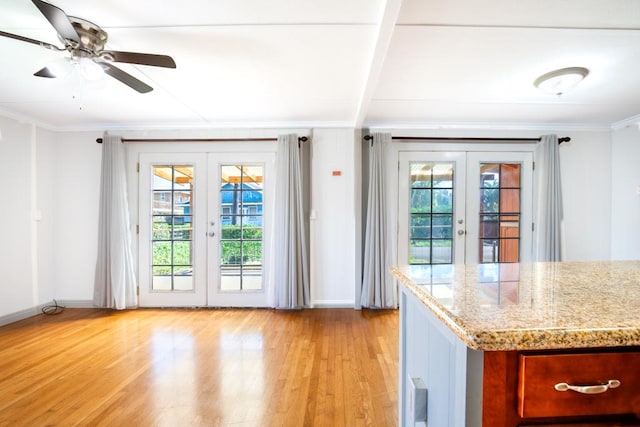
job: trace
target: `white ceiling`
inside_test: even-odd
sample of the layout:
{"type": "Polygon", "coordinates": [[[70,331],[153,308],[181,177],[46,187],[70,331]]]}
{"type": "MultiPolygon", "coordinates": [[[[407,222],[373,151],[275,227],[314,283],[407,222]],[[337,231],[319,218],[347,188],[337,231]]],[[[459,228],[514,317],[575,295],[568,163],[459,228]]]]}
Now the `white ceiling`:
{"type": "MultiPolygon", "coordinates": [[[[0,114],[29,120],[56,130],[129,128],[133,129],[245,127],[545,127],[608,127],[640,120],[640,1],[634,0],[373,0],[185,0],[178,2],[142,0],[53,0],[65,13],[95,22],[109,33],[107,49],[166,54],[176,59],[176,70],[124,64],[118,66],[155,88],[150,94],[140,94],[108,76],[100,82],[88,82],[76,75],[61,79],[34,78],[33,73],[65,54],[0,36],[0,114]],[[590,69],[589,75],[573,92],[559,96],[542,94],[533,87],[533,79],[550,70],[578,65],[590,69]]],[[[2,0],[0,7],[0,30],[62,46],[51,26],[30,0],[2,0]]]]}

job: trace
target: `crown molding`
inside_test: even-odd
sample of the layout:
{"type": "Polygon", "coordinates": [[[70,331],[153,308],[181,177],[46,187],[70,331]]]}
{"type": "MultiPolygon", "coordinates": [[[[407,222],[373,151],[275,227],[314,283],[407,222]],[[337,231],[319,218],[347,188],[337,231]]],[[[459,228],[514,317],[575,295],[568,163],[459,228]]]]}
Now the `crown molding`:
{"type": "Polygon", "coordinates": [[[190,122],[178,123],[149,124],[141,123],[126,124],[118,123],[98,123],[86,124],[79,126],[63,126],[55,127],[53,130],[60,132],[67,132],[102,131],[108,130],[113,131],[142,131],[146,132],[155,131],[192,131],[204,130],[259,129],[279,129],[302,128],[306,129],[313,128],[350,128],[354,126],[351,122],[341,121],[337,121],[317,122],[310,121],[306,122],[240,122],[194,123],[190,122]]]}
{"type": "Polygon", "coordinates": [[[636,126],[640,127],[640,114],[639,114],[614,123],[610,127],[614,130],[618,130],[631,126],[636,126]]]}
{"type": "Polygon", "coordinates": [[[371,122],[366,124],[362,127],[373,131],[393,129],[404,130],[470,130],[493,131],[543,131],[547,132],[551,131],[555,132],[564,131],[611,131],[611,125],[604,123],[548,123],[544,124],[534,123],[483,123],[479,122],[439,123],[397,122],[399,123],[387,122],[371,122]]]}
{"type": "Polygon", "coordinates": [[[34,125],[42,129],[52,131],[56,131],[56,127],[48,123],[33,119],[32,117],[27,116],[14,113],[0,108],[0,116],[16,121],[21,124],[34,125]]]}

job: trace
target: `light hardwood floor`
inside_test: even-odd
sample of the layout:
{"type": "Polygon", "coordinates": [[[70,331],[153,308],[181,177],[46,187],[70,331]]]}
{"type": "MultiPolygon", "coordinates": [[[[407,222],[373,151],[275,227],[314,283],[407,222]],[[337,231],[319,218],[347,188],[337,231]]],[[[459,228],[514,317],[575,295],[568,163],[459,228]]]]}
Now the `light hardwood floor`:
{"type": "Polygon", "coordinates": [[[54,316],[41,315],[0,328],[0,426],[342,426],[397,426],[398,311],[357,311],[350,309],[319,309],[288,312],[263,309],[145,309],[117,312],[93,309],[66,309],[62,314],[54,316]]]}

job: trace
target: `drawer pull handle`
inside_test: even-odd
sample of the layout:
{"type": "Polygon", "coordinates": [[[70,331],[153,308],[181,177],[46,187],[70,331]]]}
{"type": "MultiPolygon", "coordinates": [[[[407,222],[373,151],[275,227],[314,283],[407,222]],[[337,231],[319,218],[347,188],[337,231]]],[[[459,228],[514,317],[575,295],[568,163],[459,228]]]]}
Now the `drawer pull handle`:
{"type": "Polygon", "coordinates": [[[586,394],[598,394],[606,392],[607,390],[619,387],[621,384],[619,380],[612,379],[614,380],[610,380],[605,384],[590,385],[580,386],[571,385],[566,383],[558,383],[554,385],[555,390],[560,391],[566,391],[571,390],[579,393],[586,394]]]}

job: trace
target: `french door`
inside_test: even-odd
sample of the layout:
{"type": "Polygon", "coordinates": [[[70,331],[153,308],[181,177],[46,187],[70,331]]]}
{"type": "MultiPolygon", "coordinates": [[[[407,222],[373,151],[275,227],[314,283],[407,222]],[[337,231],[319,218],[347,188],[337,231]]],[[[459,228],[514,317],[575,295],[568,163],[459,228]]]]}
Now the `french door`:
{"type": "Polygon", "coordinates": [[[269,251],[265,250],[271,243],[273,192],[271,181],[275,158],[273,153],[236,154],[232,153],[141,153],[139,172],[139,298],[141,306],[267,306],[269,302],[269,251]]]}
{"type": "Polygon", "coordinates": [[[444,264],[467,263],[520,262],[531,260],[532,226],[532,153],[526,152],[400,152],[398,174],[398,262],[402,264],[444,264]]]}

